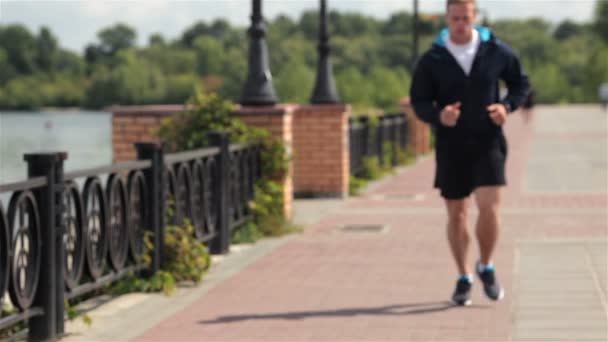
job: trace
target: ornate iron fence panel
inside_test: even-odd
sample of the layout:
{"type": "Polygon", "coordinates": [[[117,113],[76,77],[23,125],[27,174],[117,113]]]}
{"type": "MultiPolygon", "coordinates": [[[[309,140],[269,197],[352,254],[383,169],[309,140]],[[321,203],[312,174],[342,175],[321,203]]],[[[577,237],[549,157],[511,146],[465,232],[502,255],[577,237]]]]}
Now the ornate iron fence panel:
{"type": "Polygon", "coordinates": [[[9,225],[11,234],[11,267],[9,292],[12,303],[21,310],[25,310],[30,307],[34,298],[38,284],[38,279],[40,272],[41,254],[40,225],[40,221],[37,203],[32,191],[20,191],[13,194],[10,201],[8,212],[9,225]]]}
{"type": "Polygon", "coordinates": [[[22,182],[0,185],[0,194],[4,194],[8,201],[8,207],[4,206],[0,197],[0,305],[14,308],[15,312],[0,318],[0,330],[35,317],[41,316],[44,312],[43,308],[34,304],[34,299],[41,288],[40,283],[41,265],[43,257],[40,202],[34,192],[47,184],[45,177],[39,177],[22,182]],[[10,302],[4,301],[7,296],[10,302]]]}
{"type": "Polygon", "coordinates": [[[109,223],[108,227],[109,237],[109,242],[110,260],[115,271],[119,271],[123,269],[128,253],[128,242],[127,219],[128,216],[127,197],[124,181],[116,174],[112,174],[109,178],[106,188],[108,203],[109,223]]]}
{"type": "Polygon", "coordinates": [[[145,246],[145,218],[147,217],[149,209],[148,189],[143,172],[139,171],[133,171],[129,174],[127,186],[128,192],[128,226],[129,244],[132,258],[137,262],[141,262],[145,246]]]}
{"type": "Polygon", "coordinates": [[[131,273],[147,270],[153,272],[161,268],[164,226],[168,224],[181,224],[186,218],[192,222],[197,239],[211,246],[212,252],[225,253],[230,242],[230,233],[249,218],[249,203],[254,197],[254,185],[261,175],[260,146],[246,145],[230,145],[227,136],[219,134],[217,140],[219,145],[211,148],[165,155],[161,144],[136,143],[140,160],[63,174],[63,161],[67,157],[63,153],[27,155],[29,180],[22,182],[0,185],[0,194],[11,194],[6,211],[0,196],[0,300],[4,300],[7,292],[12,306],[18,309],[16,313],[0,318],[0,330],[24,321],[28,322],[29,339],[36,340],[54,339],[63,332],[64,301],[84,295],[122,278],[131,273]],[[152,231],[152,250],[145,250],[146,231],[152,231]],[[144,253],[151,253],[152,264],[144,264],[144,253]]]}
{"type": "Polygon", "coordinates": [[[77,186],[75,182],[71,181],[65,183],[64,194],[64,199],[65,207],[63,213],[63,223],[65,228],[63,241],[65,252],[64,274],[67,288],[72,289],[76,287],[82,274],[85,262],[85,229],[83,205],[83,201],[77,186]]]}
{"type": "Polygon", "coordinates": [[[84,203],[85,240],[86,257],[89,274],[94,281],[100,278],[106,265],[106,260],[108,245],[107,202],[103,186],[98,176],[91,177],[86,180],[83,193],[84,203]]]}
{"type": "Polygon", "coordinates": [[[379,117],[377,126],[371,126],[369,118],[363,116],[349,119],[349,137],[350,169],[351,175],[357,175],[361,172],[363,165],[363,159],[370,157],[375,157],[381,165],[384,164],[397,165],[398,161],[398,149],[403,150],[407,148],[408,140],[408,130],[407,121],[402,113],[386,114],[379,117]],[[386,153],[390,150],[390,154],[386,153]]]}

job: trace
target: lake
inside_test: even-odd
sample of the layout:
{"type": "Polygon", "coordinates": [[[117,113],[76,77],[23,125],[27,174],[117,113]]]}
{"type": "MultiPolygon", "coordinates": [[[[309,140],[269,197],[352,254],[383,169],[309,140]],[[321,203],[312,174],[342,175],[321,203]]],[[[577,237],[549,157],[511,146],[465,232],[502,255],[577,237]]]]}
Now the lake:
{"type": "Polygon", "coordinates": [[[64,151],[68,153],[68,158],[64,165],[66,171],[76,170],[110,164],[112,160],[112,136],[111,113],[92,111],[55,111],[33,112],[4,112],[0,112],[0,184],[24,180],[27,178],[27,165],[22,158],[25,153],[40,152],[64,151]]]}

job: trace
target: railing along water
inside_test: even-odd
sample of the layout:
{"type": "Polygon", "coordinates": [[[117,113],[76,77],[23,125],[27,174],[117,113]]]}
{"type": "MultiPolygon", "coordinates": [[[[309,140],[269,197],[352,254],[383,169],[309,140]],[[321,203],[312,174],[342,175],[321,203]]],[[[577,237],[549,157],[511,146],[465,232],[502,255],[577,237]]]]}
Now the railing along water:
{"type": "Polygon", "coordinates": [[[63,162],[68,156],[64,153],[29,154],[25,156],[28,166],[28,177],[26,181],[0,185],[0,194],[9,195],[8,208],[0,200],[0,303],[7,296],[15,312],[0,319],[0,329],[10,328],[22,322],[27,322],[28,340],[49,340],[61,335],[64,330],[64,302],[94,291],[131,273],[136,273],[142,276],[151,275],[160,268],[163,256],[164,226],[170,224],[182,224],[185,218],[192,222],[197,239],[207,245],[213,253],[224,253],[228,251],[231,233],[250,218],[248,203],[254,197],[254,184],[260,177],[260,147],[256,145],[230,145],[228,136],[222,132],[209,135],[213,146],[193,151],[166,154],[162,142],[136,143],[138,160],[68,173],[63,173],[63,162]],[[144,264],[144,238],[147,231],[152,235],[151,265],[144,264]]]}

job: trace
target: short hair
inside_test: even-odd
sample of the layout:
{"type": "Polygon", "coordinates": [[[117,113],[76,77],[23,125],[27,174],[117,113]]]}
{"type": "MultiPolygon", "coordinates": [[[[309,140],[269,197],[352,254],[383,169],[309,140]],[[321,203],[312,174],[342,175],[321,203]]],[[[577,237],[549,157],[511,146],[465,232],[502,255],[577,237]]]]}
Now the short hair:
{"type": "Polygon", "coordinates": [[[470,3],[474,5],[475,8],[476,6],[476,1],[474,0],[447,0],[447,3],[446,8],[449,8],[450,5],[457,4],[465,4],[470,3]]]}

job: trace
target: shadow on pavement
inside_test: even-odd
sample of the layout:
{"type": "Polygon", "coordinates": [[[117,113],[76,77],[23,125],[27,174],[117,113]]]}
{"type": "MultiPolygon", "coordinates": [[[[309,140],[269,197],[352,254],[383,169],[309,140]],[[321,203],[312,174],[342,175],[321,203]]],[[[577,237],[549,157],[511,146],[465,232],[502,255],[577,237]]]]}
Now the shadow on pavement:
{"type": "MultiPolygon", "coordinates": [[[[406,304],[366,308],[356,308],[335,310],[319,311],[310,311],[258,314],[249,314],[221,316],[213,320],[205,320],[197,322],[200,324],[209,324],[228,323],[249,320],[279,319],[292,320],[297,320],[316,317],[343,317],[365,315],[384,315],[399,316],[429,314],[454,309],[466,309],[463,307],[457,306],[447,301],[439,302],[413,303],[406,304]]],[[[484,309],[491,306],[485,305],[473,305],[466,308],[480,308],[484,309]]]]}

